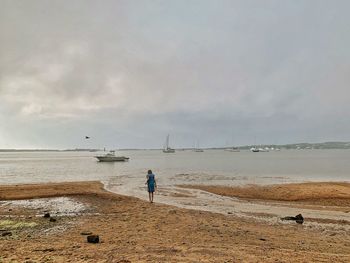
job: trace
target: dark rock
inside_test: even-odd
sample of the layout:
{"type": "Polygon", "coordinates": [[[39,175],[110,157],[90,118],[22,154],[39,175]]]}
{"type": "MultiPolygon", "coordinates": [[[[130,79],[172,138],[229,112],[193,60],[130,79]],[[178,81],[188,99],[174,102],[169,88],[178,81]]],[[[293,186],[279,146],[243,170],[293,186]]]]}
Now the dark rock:
{"type": "Polygon", "coordinates": [[[88,231],[84,231],[79,234],[83,235],[92,235],[92,232],[88,231]]]}
{"type": "Polygon", "coordinates": [[[56,219],[51,217],[50,220],[50,222],[56,222],[57,220],[56,219]]]}
{"type": "Polygon", "coordinates": [[[293,220],[297,222],[295,223],[302,224],[303,224],[304,220],[303,216],[300,214],[299,214],[294,217],[290,216],[281,218],[281,220],[293,220]]]}
{"type": "Polygon", "coordinates": [[[43,217],[46,218],[50,218],[50,213],[45,213],[43,217]]]}
{"type": "Polygon", "coordinates": [[[1,235],[2,236],[12,236],[12,232],[8,231],[4,231],[6,232],[2,232],[1,235]]]}
{"type": "Polygon", "coordinates": [[[99,243],[99,236],[97,235],[90,235],[88,236],[87,237],[87,241],[90,243],[99,243]]]}
{"type": "Polygon", "coordinates": [[[265,238],[261,238],[258,240],[265,241],[267,240],[265,238]]]}
{"type": "Polygon", "coordinates": [[[296,223],[301,224],[303,224],[304,220],[303,216],[300,214],[299,214],[295,217],[296,219],[296,223]]]}
{"type": "Polygon", "coordinates": [[[227,212],[227,214],[232,214],[232,212],[227,212]]]}

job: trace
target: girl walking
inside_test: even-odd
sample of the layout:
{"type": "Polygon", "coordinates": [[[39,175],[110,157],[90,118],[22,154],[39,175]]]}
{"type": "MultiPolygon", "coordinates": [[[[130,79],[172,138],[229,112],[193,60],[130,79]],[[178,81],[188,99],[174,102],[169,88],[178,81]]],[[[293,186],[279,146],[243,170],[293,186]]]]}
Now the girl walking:
{"type": "Polygon", "coordinates": [[[155,176],[150,169],[149,171],[148,169],[147,177],[146,175],[147,180],[145,184],[147,184],[148,187],[149,199],[150,202],[153,203],[153,197],[155,189],[157,186],[155,178],[155,176]]]}

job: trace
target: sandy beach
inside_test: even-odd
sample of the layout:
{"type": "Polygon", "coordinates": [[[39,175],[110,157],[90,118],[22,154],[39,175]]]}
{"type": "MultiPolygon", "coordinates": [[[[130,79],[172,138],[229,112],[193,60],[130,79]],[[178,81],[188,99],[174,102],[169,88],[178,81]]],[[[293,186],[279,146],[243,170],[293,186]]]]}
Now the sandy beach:
{"type": "MultiPolygon", "coordinates": [[[[223,214],[178,208],[173,206],[155,203],[151,204],[136,198],[118,195],[104,190],[100,182],[77,182],[70,183],[0,186],[0,262],[218,262],[350,262],[350,236],[346,227],[342,231],[341,225],[349,226],[350,222],[343,220],[337,231],[309,228],[294,222],[281,222],[272,224],[241,218],[231,214],[223,214]],[[100,236],[100,243],[96,244],[87,243],[85,234],[90,233],[100,236]],[[42,217],[46,213],[50,213],[53,220],[42,217]]],[[[199,189],[222,195],[263,200],[271,200],[291,203],[296,202],[307,205],[327,205],[327,209],[334,209],[349,214],[349,183],[309,183],[293,185],[283,185],[264,187],[233,188],[194,186],[199,189]]]]}

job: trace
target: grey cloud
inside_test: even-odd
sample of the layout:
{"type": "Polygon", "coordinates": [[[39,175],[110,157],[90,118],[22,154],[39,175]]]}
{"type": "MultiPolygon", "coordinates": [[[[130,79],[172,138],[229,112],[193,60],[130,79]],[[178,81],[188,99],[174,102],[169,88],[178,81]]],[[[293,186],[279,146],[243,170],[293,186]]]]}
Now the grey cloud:
{"type": "Polygon", "coordinates": [[[50,147],[62,147],[85,146],[78,137],[87,131],[95,135],[97,145],[114,145],[118,147],[160,147],[167,132],[172,133],[178,144],[184,146],[199,138],[206,146],[225,144],[227,140],[237,144],[249,144],[257,136],[265,143],[337,139],[348,140],[346,134],[350,127],[345,121],[350,108],[348,103],[349,57],[348,9],[350,4],[346,1],[164,1],[106,1],[102,4],[96,1],[2,1],[0,13],[0,120],[8,124],[0,129],[0,145],[50,147]],[[25,124],[26,132],[20,129],[25,124]]]}

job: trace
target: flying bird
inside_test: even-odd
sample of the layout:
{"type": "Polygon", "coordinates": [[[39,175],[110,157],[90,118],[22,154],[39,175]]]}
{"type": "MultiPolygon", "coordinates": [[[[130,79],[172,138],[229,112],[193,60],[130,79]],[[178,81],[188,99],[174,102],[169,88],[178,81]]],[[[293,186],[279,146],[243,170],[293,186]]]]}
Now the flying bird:
{"type": "Polygon", "coordinates": [[[90,137],[89,136],[85,136],[85,139],[90,139],[90,137]]]}

